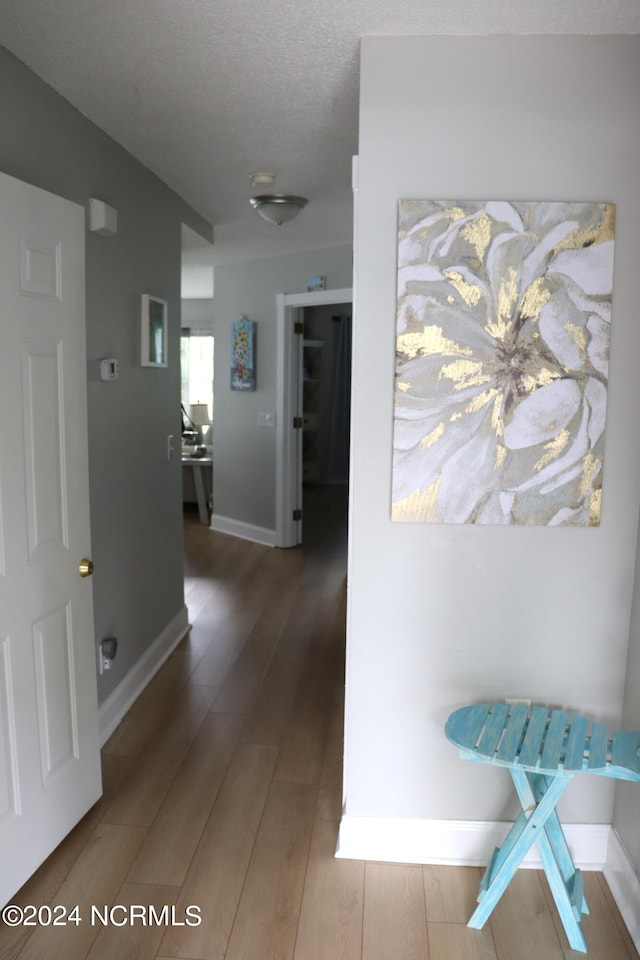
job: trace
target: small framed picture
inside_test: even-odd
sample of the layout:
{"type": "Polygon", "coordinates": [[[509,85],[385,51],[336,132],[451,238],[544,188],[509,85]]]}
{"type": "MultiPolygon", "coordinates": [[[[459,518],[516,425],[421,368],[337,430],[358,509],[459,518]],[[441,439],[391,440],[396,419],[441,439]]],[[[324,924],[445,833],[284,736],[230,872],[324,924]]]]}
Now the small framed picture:
{"type": "Polygon", "coordinates": [[[231,362],[231,389],[235,391],[255,391],[256,380],[255,365],[255,322],[244,318],[240,321],[232,323],[231,362]]]}
{"type": "Polygon", "coordinates": [[[307,291],[310,292],[321,291],[326,289],[326,278],[323,276],[315,276],[309,278],[307,284],[307,291]]]}
{"type": "Polygon", "coordinates": [[[152,367],[167,367],[167,302],[163,300],[144,293],[141,299],[141,365],[152,367]]]}

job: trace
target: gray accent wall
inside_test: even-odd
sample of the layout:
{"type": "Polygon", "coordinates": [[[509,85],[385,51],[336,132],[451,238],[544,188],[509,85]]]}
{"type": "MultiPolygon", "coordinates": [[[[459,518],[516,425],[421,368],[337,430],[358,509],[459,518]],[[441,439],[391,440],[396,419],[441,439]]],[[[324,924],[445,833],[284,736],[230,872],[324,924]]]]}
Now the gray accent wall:
{"type": "MultiPolygon", "coordinates": [[[[359,185],[356,229],[352,479],[345,749],[345,815],[358,817],[497,821],[513,816],[512,791],[505,771],[461,762],[442,732],[447,715],[458,706],[487,699],[524,698],[585,712],[608,724],[639,723],[640,631],[636,615],[625,713],[623,707],[634,583],[640,486],[638,267],[640,260],[640,129],[637,119],[640,73],[640,37],[364,37],[362,44],[359,185]],[[411,198],[611,201],[617,204],[612,343],[602,519],[598,528],[490,527],[390,522],[398,201],[411,198]]],[[[615,784],[597,777],[578,777],[559,808],[565,822],[612,823],[615,784]]],[[[637,797],[628,791],[617,810],[618,828],[638,862],[637,797]]]]}
{"type": "Polygon", "coordinates": [[[107,238],[86,232],[86,277],[89,453],[94,601],[96,640],[115,635],[120,643],[113,670],[99,678],[99,698],[102,702],[152,643],[183,610],[179,378],[181,227],[183,222],[210,240],[212,227],[157,178],[5,50],[0,47],[0,170],[83,205],[93,196],[117,208],[118,236],[107,238]],[[169,301],[169,365],[166,370],[140,367],[140,296],[146,292],[169,301]],[[99,382],[97,368],[100,357],[116,357],[120,364],[120,379],[114,383],[99,382]],[[177,457],[167,460],[167,435],[175,434],[177,457]]]}
{"type": "MultiPolygon", "coordinates": [[[[214,469],[214,513],[218,516],[252,525],[270,531],[275,530],[276,478],[276,430],[258,426],[258,412],[275,412],[277,404],[276,296],[280,293],[293,294],[306,292],[309,277],[325,276],[327,289],[348,288],[352,283],[352,247],[339,247],[322,250],[215,267],[214,324],[215,348],[213,451],[214,469]],[[252,392],[235,392],[230,389],[231,322],[240,320],[242,315],[256,322],[256,390],[252,392]]],[[[287,229],[285,225],[273,229],[287,229]]]]}

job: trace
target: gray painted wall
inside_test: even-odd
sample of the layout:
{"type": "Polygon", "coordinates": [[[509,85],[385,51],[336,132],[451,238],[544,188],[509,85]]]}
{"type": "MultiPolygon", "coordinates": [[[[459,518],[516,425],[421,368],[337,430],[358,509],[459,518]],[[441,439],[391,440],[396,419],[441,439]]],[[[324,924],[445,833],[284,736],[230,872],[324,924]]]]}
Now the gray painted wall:
{"type": "MultiPolygon", "coordinates": [[[[632,597],[640,487],[640,448],[637,358],[640,353],[640,326],[637,321],[637,276],[640,259],[640,129],[636,120],[640,81],[640,37],[365,38],[362,44],[359,204],[356,230],[352,493],[345,758],[346,814],[355,817],[500,820],[513,815],[508,779],[495,769],[461,763],[442,731],[447,715],[459,705],[488,698],[521,697],[583,710],[608,723],[621,723],[632,597]],[[611,363],[602,522],[599,528],[570,529],[475,527],[391,523],[390,512],[395,324],[397,202],[400,198],[560,200],[604,200],[618,203],[611,363]]],[[[611,823],[614,784],[587,777],[574,780],[560,809],[565,821],[611,823]]],[[[619,809],[619,825],[627,833],[630,811],[619,809]]],[[[629,715],[638,711],[637,688],[629,698],[629,715]]],[[[631,669],[638,680],[637,638],[631,669]]]]}
{"type": "Polygon", "coordinates": [[[89,454],[96,641],[113,634],[119,638],[119,652],[112,671],[98,678],[101,702],[183,607],[182,539],[179,389],[179,362],[181,222],[211,239],[211,227],[161,182],[6,51],[0,48],[0,170],[86,206],[89,196],[101,199],[118,209],[118,235],[110,240],[87,232],[86,259],[89,454]],[[160,370],[139,367],[140,294],[150,293],[169,301],[169,368],[160,370]],[[120,360],[120,380],[114,384],[98,382],[97,359],[112,355],[120,360]],[[167,461],[167,434],[175,434],[178,460],[167,461]]]}
{"type": "Polygon", "coordinates": [[[325,276],[327,288],[335,289],[352,286],[352,250],[350,246],[215,267],[214,325],[215,343],[214,407],[215,411],[213,433],[214,457],[214,513],[222,517],[237,520],[269,530],[275,530],[276,472],[275,430],[258,426],[258,412],[276,410],[277,351],[276,346],[276,295],[306,292],[308,278],[318,275],[325,276]],[[245,393],[230,391],[230,349],[231,323],[241,319],[242,313],[256,322],[256,391],[245,393]]]}

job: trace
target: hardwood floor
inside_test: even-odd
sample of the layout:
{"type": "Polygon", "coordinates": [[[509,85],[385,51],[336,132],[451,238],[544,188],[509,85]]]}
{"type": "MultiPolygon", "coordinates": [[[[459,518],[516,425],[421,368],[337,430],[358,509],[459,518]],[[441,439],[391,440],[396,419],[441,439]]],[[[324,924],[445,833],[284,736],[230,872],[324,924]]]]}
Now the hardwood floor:
{"type": "MultiPolygon", "coordinates": [[[[293,550],[275,550],[212,532],[197,522],[197,514],[185,517],[186,595],[193,629],[155,677],[103,749],[104,796],[16,896],[16,904],[78,906],[78,925],[0,928],[0,960],[201,960],[565,960],[582,955],[569,949],[542,873],[520,870],[483,931],[467,929],[481,874],[480,869],[368,863],[333,858],[341,809],[341,781],[346,552],[346,505],[341,490],[320,489],[305,493],[305,545],[293,550]],[[101,908],[91,923],[91,906],[101,908]],[[199,913],[201,924],[188,925],[199,913]],[[110,924],[102,919],[111,907],[110,924]]],[[[637,960],[637,954],[601,875],[585,875],[591,912],[582,922],[591,960],[637,960]]]]}

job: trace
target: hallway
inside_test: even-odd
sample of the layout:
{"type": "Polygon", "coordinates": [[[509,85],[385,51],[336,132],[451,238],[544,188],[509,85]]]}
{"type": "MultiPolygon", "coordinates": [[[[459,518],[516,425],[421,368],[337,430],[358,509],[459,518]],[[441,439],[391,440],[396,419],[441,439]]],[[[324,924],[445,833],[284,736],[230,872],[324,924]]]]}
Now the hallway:
{"type": "MultiPolygon", "coordinates": [[[[340,488],[311,488],[305,492],[305,545],[291,550],[272,549],[216,533],[199,524],[195,513],[185,515],[185,589],[192,629],[140,697],[103,750],[104,796],[15,898],[17,904],[78,906],[79,923],[0,929],[0,960],[178,960],[526,960],[564,960],[579,955],[569,950],[541,873],[521,870],[483,932],[466,929],[481,874],[480,869],[370,863],[333,858],[342,803],[341,789],[346,589],[346,498],[340,488]],[[90,921],[92,906],[118,905],[107,923],[90,921]],[[163,922],[143,922],[135,910],[143,906],[147,921],[151,904],[163,922]]],[[[635,960],[637,955],[600,874],[585,875],[592,914],[583,921],[591,960],[635,960]]]]}

